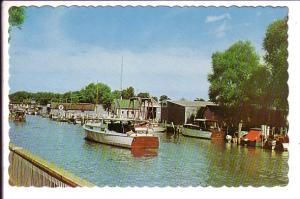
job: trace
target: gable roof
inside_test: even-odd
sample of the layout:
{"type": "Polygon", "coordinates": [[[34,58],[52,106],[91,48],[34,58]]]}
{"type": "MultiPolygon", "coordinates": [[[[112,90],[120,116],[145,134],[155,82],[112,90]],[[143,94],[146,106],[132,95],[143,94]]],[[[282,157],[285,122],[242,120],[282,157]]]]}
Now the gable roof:
{"type": "Polygon", "coordinates": [[[50,106],[51,109],[59,109],[57,108],[61,105],[63,105],[63,109],[66,110],[74,110],[89,111],[93,111],[95,110],[95,106],[94,104],[86,103],[60,103],[52,102],[50,106]]]}
{"type": "Polygon", "coordinates": [[[199,107],[214,106],[218,106],[214,103],[209,101],[191,101],[183,100],[179,100],[177,101],[168,101],[168,102],[179,105],[179,106],[190,107],[199,107]]]}
{"type": "Polygon", "coordinates": [[[141,106],[142,108],[143,106],[150,107],[160,107],[159,103],[154,100],[153,98],[148,98],[151,99],[151,103],[149,103],[146,101],[145,103],[143,102],[142,101],[147,98],[132,98],[131,100],[129,99],[115,99],[113,105],[114,107],[112,108],[125,109],[134,109],[139,110],[141,106]]]}

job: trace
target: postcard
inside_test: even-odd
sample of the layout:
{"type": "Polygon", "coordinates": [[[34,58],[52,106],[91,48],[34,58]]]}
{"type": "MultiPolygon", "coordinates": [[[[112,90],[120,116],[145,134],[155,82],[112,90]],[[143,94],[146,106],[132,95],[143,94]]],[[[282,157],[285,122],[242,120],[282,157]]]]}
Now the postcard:
{"type": "Polygon", "coordinates": [[[290,50],[291,20],[289,5],[261,6],[201,6],[176,3],[144,5],[143,2],[116,2],[111,7],[109,2],[90,2],[91,6],[73,2],[56,3],[63,6],[50,6],[44,2],[19,2],[14,4],[6,2],[6,39],[7,61],[4,67],[7,74],[4,79],[6,95],[3,106],[5,110],[4,149],[7,161],[4,171],[7,176],[6,186],[17,192],[18,187],[105,187],[197,187],[201,188],[240,187],[288,187],[290,180],[290,165],[292,138],[293,111],[290,105],[293,89],[289,83],[293,78],[290,72],[293,68],[289,61],[293,54],[290,50]]]}

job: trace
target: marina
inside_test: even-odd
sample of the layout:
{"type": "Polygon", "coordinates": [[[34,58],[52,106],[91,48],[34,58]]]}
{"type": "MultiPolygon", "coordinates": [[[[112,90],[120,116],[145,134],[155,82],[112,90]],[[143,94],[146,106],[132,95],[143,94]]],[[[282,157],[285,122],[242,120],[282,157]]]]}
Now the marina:
{"type": "Polygon", "coordinates": [[[85,134],[82,126],[54,121],[40,116],[28,115],[26,119],[26,123],[12,122],[11,120],[9,133],[11,143],[21,147],[42,158],[98,186],[217,186],[246,186],[250,185],[255,186],[285,186],[288,182],[288,152],[279,152],[260,148],[248,147],[216,141],[179,136],[175,136],[169,133],[158,133],[160,144],[159,148],[155,150],[139,150],[135,151],[85,140],[85,134]]]}
{"type": "Polygon", "coordinates": [[[8,103],[4,106],[9,109],[9,128],[5,133],[9,133],[9,183],[13,186],[81,187],[104,186],[120,187],[137,186],[179,187],[198,186],[207,187],[236,186],[271,187],[288,185],[290,142],[289,106],[288,42],[289,9],[285,7],[243,7],[161,6],[156,7],[140,6],[106,6],[84,7],[12,6],[8,9],[9,75],[8,103]]]}

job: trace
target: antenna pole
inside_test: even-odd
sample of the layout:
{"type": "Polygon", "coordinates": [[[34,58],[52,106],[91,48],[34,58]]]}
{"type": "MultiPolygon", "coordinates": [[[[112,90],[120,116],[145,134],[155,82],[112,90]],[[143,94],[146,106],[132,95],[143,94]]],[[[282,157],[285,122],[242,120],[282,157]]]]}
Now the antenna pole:
{"type": "MultiPolygon", "coordinates": [[[[121,71],[120,84],[120,90],[122,94],[122,92],[123,88],[121,87],[123,86],[122,83],[123,77],[122,79],[123,75],[123,55],[122,57],[122,62],[121,67],[121,71]]],[[[121,99],[122,99],[122,95],[121,94],[121,99]]]]}

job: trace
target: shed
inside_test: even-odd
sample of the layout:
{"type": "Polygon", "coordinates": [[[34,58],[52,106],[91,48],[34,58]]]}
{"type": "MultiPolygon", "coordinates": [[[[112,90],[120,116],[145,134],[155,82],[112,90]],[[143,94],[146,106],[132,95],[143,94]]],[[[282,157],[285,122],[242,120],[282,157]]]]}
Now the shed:
{"type": "Polygon", "coordinates": [[[162,108],[161,115],[161,122],[172,123],[172,122],[176,125],[181,125],[185,124],[192,115],[196,116],[198,110],[202,108],[204,108],[209,105],[214,106],[212,105],[217,105],[212,102],[208,101],[192,101],[182,100],[176,101],[166,100],[168,101],[163,101],[161,104],[162,108]]]}

